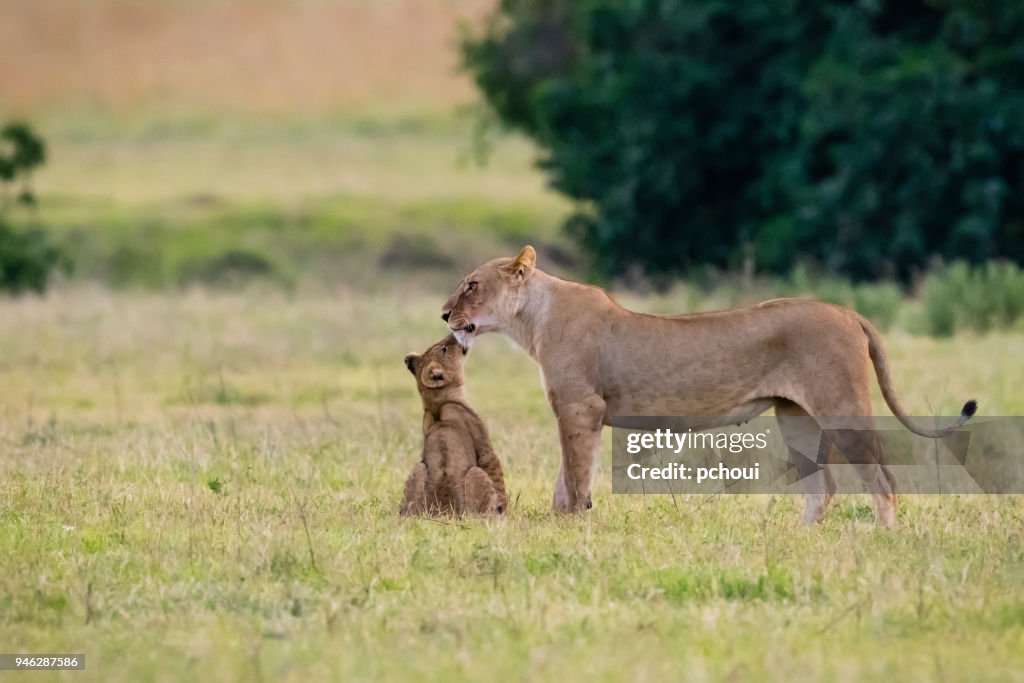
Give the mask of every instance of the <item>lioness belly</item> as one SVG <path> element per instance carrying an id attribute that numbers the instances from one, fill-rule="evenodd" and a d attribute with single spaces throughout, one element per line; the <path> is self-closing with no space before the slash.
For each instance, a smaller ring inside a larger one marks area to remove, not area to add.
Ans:
<path id="1" fill-rule="evenodd" d="M 626 401 L 614 400 L 606 403 L 605 424 L 626 426 L 628 421 L 617 419 L 629 416 L 676 416 L 689 418 L 683 426 L 689 428 L 707 428 L 746 421 L 764 413 L 774 405 L 774 398 L 760 398 L 729 404 L 716 401 L 702 404 L 689 400 L 674 400 L 669 398 L 650 401 Z"/>
<path id="2" fill-rule="evenodd" d="M 772 407 L 775 397 L 783 395 L 786 388 L 780 378 L 786 375 L 793 349 L 806 343 L 791 326 L 763 323 L 764 313 L 754 310 L 742 310 L 731 314 L 703 316 L 687 320 L 644 317 L 613 329 L 614 336 L 602 345 L 603 388 L 608 415 L 656 415 L 721 417 L 725 423 L 757 416 Z"/>

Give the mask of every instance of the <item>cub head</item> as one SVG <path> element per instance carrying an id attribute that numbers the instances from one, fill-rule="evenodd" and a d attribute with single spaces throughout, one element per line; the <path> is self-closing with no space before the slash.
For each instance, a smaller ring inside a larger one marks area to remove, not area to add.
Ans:
<path id="1" fill-rule="evenodd" d="M 475 336 L 491 331 L 500 330 L 516 313 L 520 289 L 535 271 L 536 253 L 532 246 L 526 245 L 516 257 L 494 259 L 482 265 L 463 278 L 448 301 L 443 305 L 441 316 L 460 343 L 468 347 Z"/>
<path id="2" fill-rule="evenodd" d="M 468 347 L 461 345 L 453 334 L 448 336 L 430 347 L 423 354 L 410 353 L 405 358 L 405 364 L 416 379 L 418 388 L 422 394 L 425 390 L 459 386 L 463 383 L 463 366 Z"/>

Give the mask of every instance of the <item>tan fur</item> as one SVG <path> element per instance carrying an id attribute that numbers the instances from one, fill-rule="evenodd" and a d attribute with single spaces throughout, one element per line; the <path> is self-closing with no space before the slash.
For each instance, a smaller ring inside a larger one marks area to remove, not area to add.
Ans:
<path id="1" fill-rule="evenodd" d="M 402 515 L 477 514 L 502 513 L 507 503 L 501 464 L 494 452 L 484 423 L 466 402 L 463 390 L 463 364 L 468 348 L 462 346 L 450 335 L 421 354 L 409 354 L 404 361 L 416 379 L 424 410 L 423 425 L 424 443 L 421 461 L 415 466 L 406 483 L 400 511 Z"/>
<path id="2" fill-rule="evenodd" d="M 734 310 L 672 317 L 635 313 L 622 308 L 600 288 L 562 280 L 535 268 L 536 252 L 528 245 L 516 257 L 491 260 L 464 277 L 442 310 L 442 317 L 462 344 L 488 332 L 503 332 L 521 345 L 541 366 L 543 383 L 559 427 L 563 466 L 556 482 L 553 504 L 555 511 L 576 511 L 591 507 L 591 480 L 602 427 L 618 416 L 643 415 L 703 416 L 697 427 L 707 428 L 747 420 L 771 408 L 785 416 L 871 416 L 870 387 L 873 365 L 889 408 L 912 430 L 925 436 L 942 436 L 961 425 L 973 411 L 973 403 L 958 423 L 942 430 L 925 430 L 911 421 L 897 401 L 879 338 L 869 322 L 852 310 L 810 300 L 782 299 Z M 841 443 L 831 443 L 856 461 L 875 466 L 865 474 L 875 496 L 877 521 L 885 526 L 894 522 L 896 497 L 893 479 L 883 471 L 877 443 L 868 436 L 858 439 L 844 435 Z M 823 438 L 816 422 L 798 419 L 784 436 L 791 451 L 807 442 L 812 463 Z M 834 488 L 825 473 L 807 493 L 804 521 L 819 522 Z"/>

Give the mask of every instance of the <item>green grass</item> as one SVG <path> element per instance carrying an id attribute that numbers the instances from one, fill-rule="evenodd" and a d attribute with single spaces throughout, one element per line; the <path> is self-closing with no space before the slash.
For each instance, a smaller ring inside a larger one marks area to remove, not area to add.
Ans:
<path id="1" fill-rule="evenodd" d="M 443 4 L 364 26 L 324 22 L 296 23 L 290 9 L 270 23 L 319 56 L 285 61 L 236 49 L 251 33 L 246 2 L 169 24 L 182 39 L 147 40 L 163 22 L 131 19 L 174 11 L 161 5 L 82 22 L 100 7 L 70 2 L 47 33 L 15 32 L 35 46 L 15 68 L 49 78 L 21 78 L 5 116 L 25 110 L 49 142 L 49 162 L 34 181 L 42 206 L 26 219 L 48 228 L 75 259 L 76 271 L 45 298 L 0 299 L 0 652 L 85 652 L 86 672 L 7 674 L 2 680 L 122 681 L 579 680 L 1022 680 L 1024 676 L 1024 505 L 1018 497 L 907 497 L 894 530 L 875 530 L 867 498 L 842 496 L 819 529 L 798 526 L 799 501 L 789 497 L 612 497 L 608 441 L 596 485 L 594 511 L 578 517 L 553 517 L 548 507 L 559 458 L 556 430 L 532 361 L 498 336 L 477 342 L 467 365 L 470 398 L 487 422 L 504 465 L 513 504 L 502 519 L 402 520 L 396 514 L 401 487 L 421 448 L 419 401 L 401 358 L 443 335 L 437 308 L 463 269 L 532 242 L 546 270 L 563 243 L 557 228 L 571 206 L 548 190 L 532 164 L 537 151 L 521 139 L 501 137 L 486 168 L 474 166 L 470 121 L 452 115 L 469 88 L 452 80 L 451 30 L 429 19 Z M 931 339 L 908 336 L 914 305 L 898 306 L 892 288 L 854 290 L 844 283 L 798 276 L 793 283 L 720 281 L 710 292 L 689 284 L 655 296 L 622 295 L 628 306 L 662 312 L 717 308 L 784 294 L 814 294 L 859 307 L 884 326 L 897 389 L 912 413 L 949 413 L 976 396 L 983 414 L 1022 414 L 1019 330 Z M 211 57 L 230 67 L 226 83 L 204 79 Z M 13 22 L 48 8 L 23 1 L 8 8 Z M 207 62 L 179 49 L 196 38 Z M 69 62 L 91 74 L 84 91 Z M 297 74 L 328 72 L 329 79 L 289 79 Z M 156 91 L 131 73 L 158 76 Z M 300 2 L 296 16 L 319 9 Z"/>
<path id="2" fill-rule="evenodd" d="M 609 448 L 604 449 L 593 512 L 574 518 L 549 514 L 550 490 L 558 465 L 557 436 L 531 360 L 497 336 L 479 340 L 467 363 L 469 396 L 490 426 L 514 502 L 502 520 L 404 520 L 395 514 L 402 483 L 420 447 L 418 397 L 401 358 L 444 334 L 436 313 L 443 296 L 411 286 L 367 297 L 256 290 L 231 295 L 196 288 L 177 296 L 75 286 L 39 299 L 0 300 L 0 642 L 4 651 L 85 652 L 86 672 L 33 675 L 33 680 L 561 680 L 1020 680 L 1024 657 L 1024 504 L 1018 497 L 924 496 L 903 498 L 897 529 L 875 530 L 867 497 L 841 496 L 821 528 L 798 526 L 799 501 L 790 497 L 630 497 L 610 495 Z M 893 333 L 887 340 L 898 390 L 911 411 L 947 413 L 975 395 L 985 414 L 1022 414 L 1016 361 L 1024 349 L 1020 336 L 1006 333 L 934 340 Z M 650 310 L 666 304 L 663 300 L 627 298 L 629 304 Z"/>
<path id="3" fill-rule="evenodd" d="M 494 255 L 517 250 L 528 241 L 557 246 L 564 241 L 558 230 L 559 215 L 535 207 L 468 197 L 392 201 L 356 195 L 337 195 L 292 203 L 258 200 L 230 202 L 200 197 L 166 201 L 138 207 L 97 200 L 44 200 L 41 211 L 55 240 L 74 261 L 74 279 L 107 283 L 115 287 L 171 288 L 194 283 L 233 284 L 238 280 L 259 280 L 289 287 L 301 282 L 353 286 L 366 290 L 394 276 L 439 282 L 436 271 L 456 265 L 468 268 Z"/>
<path id="4" fill-rule="evenodd" d="M 522 140 L 510 136 L 496 141 L 491 159 L 484 167 L 470 161 L 470 137 L 466 123 L 407 128 L 391 125 L 376 130 L 352 122 L 218 124 L 208 131 L 155 130 L 117 135 L 99 122 L 81 132 L 65 124 L 42 130 L 49 144 L 49 162 L 34 180 L 40 201 L 39 210 L 14 216 L 18 223 L 43 226 L 74 262 L 73 279 L 102 282 L 114 287 L 171 288 L 190 284 L 231 285 L 256 279 L 287 288 L 307 284 L 373 289 L 403 278 L 448 286 L 436 277 L 438 269 L 469 267 L 493 255 L 520 248 L 527 240 L 568 252 L 559 227 L 570 207 L 546 188 L 533 166 L 535 150 Z"/>

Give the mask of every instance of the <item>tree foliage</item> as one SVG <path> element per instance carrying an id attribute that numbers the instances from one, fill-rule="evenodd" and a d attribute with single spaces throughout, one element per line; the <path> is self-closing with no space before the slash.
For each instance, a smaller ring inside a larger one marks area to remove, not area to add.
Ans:
<path id="1" fill-rule="evenodd" d="M 711 0 L 504 0 L 480 28 L 467 30 L 462 43 L 464 61 L 488 103 L 504 123 L 531 136 L 545 152 L 540 163 L 555 188 L 581 203 L 567 227 L 592 253 L 599 268 L 612 276 L 638 265 L 651 274 L 676 272 L 701 263 L 733 268 L 751 253 L 759 269 L 785 273 L 800 259 L 814 260 L 828 271 L 863 279 L 894 274 L 905 279 L 935 255 L 979 261 L 999 256 L 1024 261 L 1024 5 L 1016 0 L 938 0 L 886 3 L 875 0 L 775 0 L 732 4 Z"/>
<path id="2" fill-rule="evenodd" d="M 50 274 L 62 261 L 61 253 L 48 239 L 45 233 L 38 228 L 16 229 L 9 223 L 8 218 L 16 206 L 35 206 L 36 200 L 30 183 L 32 171 L 45 162 L 45 144 L 27 124 L 11 123 L 0 128 L 0 288 L 17 293 L 29 290 L 42 292 L 46 287 Z"/>

